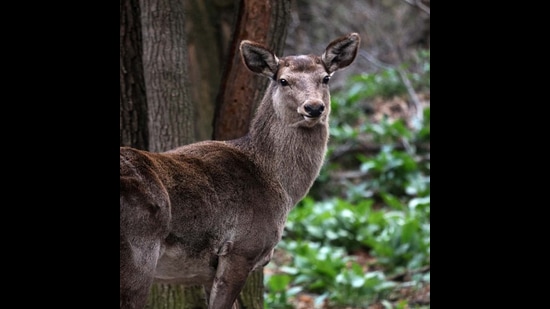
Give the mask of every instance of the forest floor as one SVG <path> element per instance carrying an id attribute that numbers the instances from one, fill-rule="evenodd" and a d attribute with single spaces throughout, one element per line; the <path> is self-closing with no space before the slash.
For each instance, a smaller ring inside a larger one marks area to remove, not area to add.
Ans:
<path id="1" fill-rule="evenodd" d="M 416 288 L 415 289 L 409 288 L 398 290 L 399 295 L 396 294 L 397 298 L 387 300 L 394 304 L 394 305 L 400 301 L 405 300 L 409 304 L 404 309 L 417 309 L 430 308 L 430 285 L 428 284 L 420 289 Z M 320 309 L 320 308 L 315 306 L 315 300 L 314 296 L 301 293 L 293 303 L 296 309 Z M 387 309 L 381 302 L 377 302 L 367 307 L 367 309 Z M 338 307 L 337 309 L 365 309 L 362 307 Z M 336 309 L 325 303 L 321 308 L 321 309 Z"/>
<path id="2" fill-rule="evenodd" d="M 406 301 L 407 305 L 402 309 L 426 309 L 430 308 L 430 284 L 428 283 L 422 286 L 406 287 L 397 289 L 392 292 L 386 300 L 395 306 L 402 301 Z M 326 301 L 320 306 L 315 306 L 317 295 L 305 293 L 299 293 L 297 297 L 291 300 L 292 304 L 295 309 L 365 309 L 364 307 L 336 307 L 332 306 Z M 275 268 L 264 268 L 264 272 L 278 272 L 277 269 L 285 265 L 284 261 L 290 258 L 286 253 L 276 249 L 272 261 L 272 265 L 274 264 Z M 373 263 L 365 252 L 358 252 L 356 261 L 366 267 L 366 264 Z M 410 280 L 410 274 L 404 274 L 401 276 L 395 276 L 394 281 L 401 283 L 406 282 Z M 382 302 L 378 301 L 373 304 L 369 305 L 366 309 L 386 309 Z M 421 271 L 424 272 L 430 271 L 429 266 Z"/>

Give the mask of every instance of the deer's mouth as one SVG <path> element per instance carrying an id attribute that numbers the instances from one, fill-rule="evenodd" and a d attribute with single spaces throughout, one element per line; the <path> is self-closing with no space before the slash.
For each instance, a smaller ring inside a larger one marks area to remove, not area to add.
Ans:
<path id="1" fill-rule="evenodd" d="M 312 115 L 308 113 L 303 112 L 299 112 L 303 119 L 301 122 L 300 120 L 301 126 L 310 127 L 312 127 L 320 123 L 323 124 L 324 122 L 325 117 L 322 116 L 326 113 L 322 113 L 318 115 Z"/>
<path id="2" fill-rule="evenodd" d="M 318 115 L 320 116 L 315 116 L 303 114 L 302 113 L 302 117 L 307 121 L 313 121 L 318 119 L 322 116 Z"/>
<path id="3" fill-rule="evenodd" d="M 326 117 L 322 116 L 326 114 L 324 113 L 323 113 L 317 116 L 301 112 L 299 112 L 299 115 L 302 116 L 302 120 L 301 120 L 291 126 L 304 127 L 308 127 L 310 128 L 319 124 L 324 124 L 326 119 Z"/>

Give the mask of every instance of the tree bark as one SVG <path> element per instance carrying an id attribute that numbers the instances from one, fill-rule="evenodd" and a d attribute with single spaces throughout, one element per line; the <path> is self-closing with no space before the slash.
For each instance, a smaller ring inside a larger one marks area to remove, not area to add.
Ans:
<path id="1" fill-rule="evenodd" d="M 145 83 L 143 74 L 141 25 L 140 20 L 140 12 L 138 0 L 120 0 L 120 44 L 119 48 L 120 52 L 120 146 L 129 146 L 143 150 L 148 149 L 147 108 L 145 90 Z"/>
<path id="2" fill-rule="evenodd" d="M 148 110 L 149 150 L 155 152 L 163 151 L 194 142 L 193 105 L 189 99 L 187 68 L 186 63 L 188 59 L 185 36 L 185 16 L 182 0 L 140 0 L 143 43 L 143 62 Z"/>
<path id="3" fill-rule="evenodd" d="M 261 43 L 270 48 L 280 56 L 283 50 L 287 27 L 290 16 L 290 0 L 275 1 L 251 0 L 240 0 L 237 13 L 237 17 L 228 55 L 228 62 L 223 74 L 220 92 L 217 101 L 217 106 L 214 125 L 214 138 L 220 140 L 234 139 L 243 136 L 248 130 L 250 122 L 268 84 L 268 80 L 264 77 L 254 75 L 243 65 L 239 50 L 239 44 L 243 39 L 251 40 Z"/>
<path id="4" fill-rule="evenodd" d="M 190 0 L 185 2 L 186 22 L 186 31 L 189 61 L 192 65 L 188 66 L 190 79 L 193 86 L 190 90 L 191 99 L 195 104 L 195 115 L 194 119 L 195 129 L 195 137 L 196 141 L 212 139 L 214 111 L 222 73 L 225 60 L 224 55 L 230 34 L 226 29 L 232 27 L 235 5 L 235 1 L 229 0 L 206 1 L 202 0 Z"/>
<path id="5" fill-rule="evenodd" d="M 185 287 L 181 285 L 157 284 L 153 284 L 145 309 L 207 309 L 205 296 L 203 288 L 199 286 L 191 287 Z"/>
<path id="6" fill-rule="evenodd" d="M 264 308 L 264 282 L 263 269 L 259 269 L 251 273 L 244 286 L 243 290 L 239 296 L 238 301 L 238 305 L 243 309 L 259 309 Z"/>

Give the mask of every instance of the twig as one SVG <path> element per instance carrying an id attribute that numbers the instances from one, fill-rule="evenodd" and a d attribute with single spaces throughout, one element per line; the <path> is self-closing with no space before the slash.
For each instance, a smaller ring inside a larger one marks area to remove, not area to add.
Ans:
<path id="1" fill-rule="evenodd" d="M 430 270 L 430 265 L 427 265 L 420 268 L 411 270 L 405 270 L 404 272 L 396 274 L 392 276 L 386 278 L 386 280 L 392 281 L 396 281 L 399 278 L 405 277 L 407 275 L 413 275 L 417 273 L 422 273 L 426 272 Z"/>
<path id="2" fill-rule="evenodd" d="M 414 107 L 415 107 L 416 113 L 417 122 L 413 122 L 413 124 L 417 130 L 420 128 L 423 121 L 423 112 L 421 104 L 419 99 L 409 79 L 406 74 L 402 69 L 398 68 L 397 71 L 398 71 L 410 97 Z"/>
<path id="3" fill-rule="evenodd" d="M 359 52 L 360 56 L 364 57 L 366 60 L 383 69 L 392 69 L 393 67 L 391 65 L 383 63 L 371 55 L 367 52 L 365 50 L 361 49 Z"/>
<path id="4" fill-rule="evenodd" d="M 412 6 L 418 7 L 420 9 L 429 15 L 430 15 L 430 8 L 425 5 L 420 1 L 422 0 L 403 0 L 403 1 Z"/>

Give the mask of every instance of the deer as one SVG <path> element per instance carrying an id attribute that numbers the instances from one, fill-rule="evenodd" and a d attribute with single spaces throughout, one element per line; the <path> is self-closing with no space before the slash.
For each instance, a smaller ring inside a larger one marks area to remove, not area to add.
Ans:
<path id="1" fill-rule="evenodd" d="M 320 56 L 314 54 L 279 57 L 262 44 L 248 40 L 241 41 L 239 48 L 242 62 L 251 72 L 268 78 L 270 82 L 252 120 L 247 134 L 237 139 L 222 141 L 213 140 L 196 142 L 163 152 L 150 152 L 129 147 L 120 147 L 120 309 L 140 309 L 145 307 L 151 285 L 155 282 L 203 286 L 209 309 L 222 309 L 237 308 L 236 300 L 251 272 L 264 266 L 270 261 L 276 246 L 281 239 L 289 213 L 309 191 L 324 164 L 329 135 L 330 96 L 329 81 L 335 72 L 350 65 L 356 57 L 360 42 L 359 34 L 351 33 L 331 41 Z"/>

